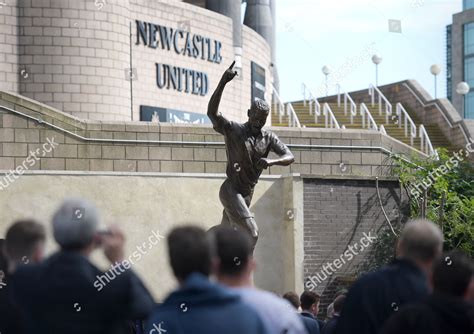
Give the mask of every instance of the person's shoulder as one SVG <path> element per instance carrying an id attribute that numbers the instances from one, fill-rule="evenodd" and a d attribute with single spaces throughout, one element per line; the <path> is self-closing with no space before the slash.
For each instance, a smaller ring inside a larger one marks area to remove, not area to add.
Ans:
<path id="1" fill-rule="evenodd" d="M 311 318 L 300 313 L 299 316 L 302 320 L 306 327 L 310 326 L 308 327 L 312 328 L 315 327 L 319 328 L 319 325 L 316 319 Z"/>
<path id="2" fill-rule="evenodd" d="M 356 291 L 362 290 L 367 287 L 373 286 L 374 284 L 378 284 L 380 281 L 382 276 L 380 270 L 376 271 L 375 271 L 362 274 L 353 284 L 349 292 L 349 294 L 350 294 Z"/>
<path id="3" fill-rule="evenodd" d="M 12 281 L 21 281 L 24 279 L 29 280 L 33 280 L 39 276 L 44 275 L 45 272 L 46 274 L 46 269 L 47 267 L 45 263 L 31 263 L 26 264 L 23 264 L 18 266 L 15 271 L 11 276 L 12 277 Z"/>
<path id="4" fill-rule="evenodd" d="M 385 323 L 382 329 L 381 333 L 385 334 L 420 333 L 436 333 L 436 317 L 432 310 L 424 303 L 416 303 L 418 304 L 408 305 L 403 307 L 397 312 L 392 315 Z"/>

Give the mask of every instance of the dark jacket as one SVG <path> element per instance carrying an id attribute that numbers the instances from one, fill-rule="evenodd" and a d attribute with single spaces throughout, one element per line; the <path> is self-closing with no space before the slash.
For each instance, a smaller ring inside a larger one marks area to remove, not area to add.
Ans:
<path id="1" fill-rule="evenodd" d="M 55 254 L 41 264 L 30 265 L 19 267 L 11 281 L 14 302 L 23 310 L 25 318 L 26 333 L 45 334 L 109 334 L 122 333 L 129 328 L 129 321 L 146 317 L 150 312 L 153 306 L 153 299 L 138 277 L 130 269 L 114 276 L 110 275 L 110 280 L 99 292 L 95 283 L 99 276 L 103 274 L 100 270 L 90 263 L 86 257 L 74 252 L 60 252 Z"/>
<path id="2" fill-rule="evenodd" d="M 382 332 L 384 334 L 407 334 L 411 333 L 422 334 L 470 334 L 474 333 L 474 321 L 469 314 L 469 305 L 459 298 L 437 294 L 433 294 L 423 302 L 418 304 L 405 307 L 391 317 L 386 323 Z"/>
<path id="3" fill-rule="evenodd" d="M 320 334 L 324 325 L 324 321 L 321 320 L 315 317 L 314 316 L 314 315 L 309 312 L 305 311 L 304 310 L 301 314 L 302 317 L 308 319 L 315 320 L 318 325 L 318 331 Z"/>
<path id="4" fill-rule="evenodd" d="M 2 283 L 3 283 L 0 287 L 0 334 L 19 334 L 23 333 L 23 329 L 21 315 L 20 310 L 13 303 L 11 299 L 11 277 L 8 273 L 4 273 L 5 276 Z"/>
<path id="5" fill-rule="evenodd" d="M 145 333 L 156 334 L 160 333 L 173 334 L 259 334 L 267 333 L 261 320 L 255 311 L 241 301 L 240 297 L 229 289 L 212 282 L 202 274 L 193 273 L 178 290 L 170 294 L 163 303 L 154 310 L 147 324 Z"/>
<path id="6" fill-rule="evenodd" d="M 428 294 L 427 279 L 424 273 L 410 261 L 406 260 L 396 260 L 389 265 L 384 267 L 377 271 L 362 276 L 351 288 L 345 300 L 344 307 L 337 323 L 336 330 L 336 334 L 377 334 L 380 330 L 387 319 L 400 308 L 405 305 L 418 302 L 424 299 Z"/>
<path id="7" fill-rule="evenodd" d="M 320 327 L 318 323 L 312 314 L 305 312 L 300 314 L 301 317 L 303 321 L 305 327 L 308 333 L 309 334 L 320 334 L 321 332 Z"/>
<path id="8" fill-rule="evenodd" d="M 328 320 L 327 321 L 324 326 L 321 332 L 323 334 L 334 334 L 336 330 L 336 327 L 339 316 L 338 314 L 334 314 L 332 318 Z"/>

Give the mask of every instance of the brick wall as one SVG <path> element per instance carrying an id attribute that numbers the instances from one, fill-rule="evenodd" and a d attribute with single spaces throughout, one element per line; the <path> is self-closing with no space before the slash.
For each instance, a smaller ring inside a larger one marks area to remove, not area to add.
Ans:
<path id="1" fill-rule="evenodd" d="M 322 296 L 321 307 L 321 316 L 325 318 L 327 305 L 331 303 L 335 294 L 340 288 L 349 286 L 355 278 L 357 266 L 367 254 L 367 249 L 361 250 L 363 243 L 370 245 L 365 239 L 361 242 L 364 232 L 372 236 L 376 236 L 380 228 L 386 224 L 378 199 L 374 180 L 305 178 L 304 184 L 304 276 L 306 289 L 312 289 Z M 380 195 L 387 214 L 392 223 L 399 222 L 403 215 L 399 211 L 403 201 L 398 182 L 386 180 L 379 183 Z M 330 274 L 322 272 L 325 263 L 331 263 L 335 271 L 327 269 Z M 352 260 L 345 251 L 355 244 Z M 310 285 L 308 278 L 319 275 L 315 281 L 317 286 Z M 340 261 L 341 257 L 346 262 Z M 336 258 L 340 260 L 335 263 Z"/>

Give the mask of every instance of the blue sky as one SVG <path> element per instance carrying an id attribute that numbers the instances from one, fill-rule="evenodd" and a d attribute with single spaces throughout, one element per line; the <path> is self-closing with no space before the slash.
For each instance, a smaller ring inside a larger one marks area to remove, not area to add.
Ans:
<path id="1" fill-rule="evenodd" d="M 335 92 L 335 83 L 339 82 L 346 91 L 368 88 L 369 83 L 375 83 L 375 67 L 370 58 L 375 52 L 384 59 L 379 67 L 379 85 L 407 79 L 415 79 L 434 97 L 434 79 L 429 70 L 432 64 L 441 64 L 442 71 L 438 78 L 438 97 L 446 97 L 446 39 L 445 26 L 451 23 L 453 14 L 462 11 L 462 0 L 277 0 L 277 61 L 280 79 L 280 91 L 283 101 L 289 101 L 302 98 L 301 84 L 304 83 L 321 96 L 325 93 L 324 78 L 321 69 L 324 65 L 329 65 L 333 74 L 329 76 L 331 94 Z M 391 20 L 401 20 L 401 34 L 389 32 L 389 22 Z"/>

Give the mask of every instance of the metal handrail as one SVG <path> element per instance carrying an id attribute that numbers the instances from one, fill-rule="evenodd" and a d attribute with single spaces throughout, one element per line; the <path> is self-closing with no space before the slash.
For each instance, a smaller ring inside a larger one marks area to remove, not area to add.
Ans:
<path id="1" fill-rule="evenodd" d="M 30 111 L 40 116 L 36 117 L 5 106 L 0 104 L 0 109 L 3 109 L 13 114 L 21 116 L 53 129 L 57 130 L 61 133 L 67 134 L 74 138 L 92 143 L 96 142 L 98 143 L 135 144 L 164 145 L 162 144 L 177 145 L 204 146 L 224 146 L 226 142 L 183 141 L 183 140 L 176 141 L 141 139 L 121 139 L 103 138 L 87 137 L 68 130 L 62 127 L 44 120 L 41 118 L 42 114 L 31 109 Z M 391 157 L 394 156 L 393 151 L 381 146 L 374 146 L 370 145 L 366 146 L 360 145 L 342 145 L 302 144 L 287 144 L 287 146 L 291 148 L 328 149 L 347 149 L 370 150 L 370 151 L 377 150 Z M 72 119 L 82 126 L 82 123 L 87 123 L 82 120 L 77 119 L 70 115 L 65 116 Z M 408 163 L 413 163 L 410 161 L 402 157 L 398 157 Z M 89 174 L 93 174 L 95 172 L 86 172 Z M 161 125 L 152 125 L 156 127 Z M 83 131 L 88 134 L 89 131 Z M 47 172 L 43 170 L 42 172 Z"/>
<path id="2" fill-rule="evenodd" d="M 325 118 L 325 128 L 328 128 L 328 124 L 330 128 L 334 128 L 339 129 L 341 128 L 330 107 L 328 103 L 324 103 L 323 107 L 323 111 Z M 328 118 L 328 114 L 329 116 L 329 121 Z"/>
<path id="3" fill-rule="evenodd" d="M 400 118 L 398 119 L 399 127 L 400 129 L 402 126 L 402 114 L 404 117 L 405 115 L 404 120 L 405 137 L 408 137 L 408 123 L 410 123 L 410 140 L 411 146 L 413 146 L 414 138 L 416 138 L 416 126 L 410 116 L 404 108 L 401 103 L 397 103 L 396 106 L 396 115 Z"/>
<path id="4" fill-rule="evenodd" d="M 360 108 L 360 114 L 362 117 L 362 128 L 365 128 L 365 117 L 367 114 L 367 128 L 370 130 L 378 130 L 378 127 L 373 117 L 370 112 L 365 103 L 361 103 Z M 385 131 L 384 127 L 383 130 L 384 131 Z"/>
<path id="5" fill-rule="evenodd" d="M 288 123 L 289 127 L 296 127 L 301 128 L 301 125 L 297 115 L 291 103 L 287 103 L 286 106 L 288 119 Z"/>
<path id="6" fill-rule="evenodd" d="M 383 124 L 381 125 L 380 126 L 379 131 L 383 134 L 387 135 L 387 133 Z"/>
<path id="7" fill-rule="evenodd" d="M 431 106 L 434 106 L 440 113 L 446 121 L 450 127 L 450 128 L 454 128 L 453 124 L 451 122 L 439 106 L 437 102 L 424 103 L 417 93 L 406 83 L 403 84 L 412 94 L 424 108 Z M 457 125 L 460 128 L 463 135 L 467 143 L 468 142 L 469 144 L 469 140 L 468 135 L 463 127 L 459 122 Z"/>
<path id="8" fill-rule="evenodd" d="M 321 114 L 321 108 L 320 104 L 317 99 L 312 93 L 305 83 L 302 83 L 303 97 L 303 102 L 305 107 L 308 101 L 309 107 L 309 114 L 312 115 L 314 108 L 315 118 L 315 123 L 317 123 L 317 119 Z M 308 94 L 308 100 L 306 97 L 306 91 Z"/>
<path id="9" fill-rule="evenodd" d="M 389 123 L 389 118 L 392 114 L 392 106 L 390 102 L 378 88 L 372 84 L 370 84 L 369 87 L 368 91 L 370 96 L 371 96 L 371 102 L 372 106 L 374 106 L 375 100 L 375 95 L 376 91 L 378 94 L 379 114 L 380 115 L 382 115 L 382 101 L 385 102 L 386 125 L 387 124 Z"/>
<path id="10" fill-rule="evenodd" d="M 424 153 L 438 160 L 439 158 L 438 152 L 433 148 L 431 141 L 426 131 L 425 127 L 421 124 L 419 127 L 419 136 L 421 144 L 420 145 L 420 150 Z"/>
<path id="11" fill-rule="evenodd" d="M 274 111 L 276 115 L 277 112 L 279 116 L 279 123 L 283 122 L 282 121 L 282 117 L 284 116 L 285 112 L 285 107 L 275 87 L 272 84 L 272 93 L 273 99 L 275 99 L 278 106 L 277 110 Z M 273 103 L 272 104 L 273 106 Z"/>
<path id="12" fill-rule="evenodd" d="M 347 101 L 351 102 L 350 103 L 350 113 L 351 111 L 350 118 L 351 124 L 353 124 L 353 117 L 358 115 L 357 114 L 357 106 L 356 104 L 351 97 L 346 91 L 343 91 L 344 99 L 344 115 L 348 116 L 347 115 Z M 342 88 L 340 84 L 337 84 L 336 87 L 337 87 L 338 95 L 338 107 L 340 107 L 341 101 L 341 92 Z"/>

